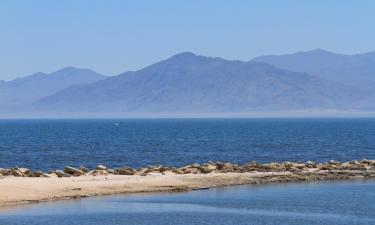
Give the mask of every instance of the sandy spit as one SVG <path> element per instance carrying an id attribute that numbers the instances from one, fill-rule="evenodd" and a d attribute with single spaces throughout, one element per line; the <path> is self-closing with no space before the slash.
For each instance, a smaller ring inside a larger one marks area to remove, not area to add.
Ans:
<path id="1" fill-rule="evenodd" d="M 171 173 L 165 174 L 152 174 L 145 176 L 132 175 L 134 176 L 121 175 L 93 176 L 86 176 L 62 178 L 6 177 L 0 180 L 0 206 L 5 206 L 54 200 L 114 194 L 127 193 L 156 192 L 179 191 L 185 191 L 208 188 L 232 185 L 249 184 L 258 184 L 274 182 L 295 182 L 321 180 L 360 179 L 367 178 L 362 176 L 359 171 L 359 176 L 350 176 L 330 175 L 324 174 L 311 176 L 307 174 L 296 174 L 288 172 L 248 172 L 244 173 L 221 173 L 199 174 L 175 174 Z"/>

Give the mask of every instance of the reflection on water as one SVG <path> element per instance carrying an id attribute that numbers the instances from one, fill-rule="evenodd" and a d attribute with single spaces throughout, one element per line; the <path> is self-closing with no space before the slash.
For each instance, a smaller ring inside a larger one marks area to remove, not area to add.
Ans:
<path id="1" fill-rule="evenodd" d="M 198 191 L 183 193 L 122 195 L 36 204 L 0 212 L 0 224 L 20 225 L 47 224 L 57 225 L 64 224 L 80 225 L 99 224 L 111 225 L 120 224 L 151 224 L 155 225 L 168 224 L 249 224 L 364 224 L 375 224 L 375 182 L 352 182 L 326 183 L 250 186 L 241 186 Z"/>

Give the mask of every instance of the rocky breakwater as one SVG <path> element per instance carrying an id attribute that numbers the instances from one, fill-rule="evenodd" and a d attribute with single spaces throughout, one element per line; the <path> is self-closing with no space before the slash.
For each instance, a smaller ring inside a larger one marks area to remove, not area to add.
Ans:
<path id="1" fill-rule="evenodd" d="M 27 168 L 0 168 L 0 178 L 11 177 L 46 177 L 44 178 L 56 177 L 100 176 L 115 175 L 138 176 L 178 174 L 199 174 L 222 173 L 253 173 L 253 183 L 286 182 L 320 180 L 350 179 L 361 178 L 375 178 L 375 160 L 368 160 L 364 159 L 359 161 L 341 162 L 331 160 L 324 163 L 318 163 L 310 161 L 304 162 L 275 162 L 264 164 L 255 162 L 251 162 L 239 165 L 227 162 L 209 162 L 201 164 L 193 164 L 178 168 L 174 167 L 160 166 L 151 166 L 139 168 L 124 167 L 115 169 L 100 165 L 93 169 L 90 169 L 83 166 L 77 167 L 65 166 L 64 170 L 57 170 L 48 172 L 38 171 L 33 171 Z"/>

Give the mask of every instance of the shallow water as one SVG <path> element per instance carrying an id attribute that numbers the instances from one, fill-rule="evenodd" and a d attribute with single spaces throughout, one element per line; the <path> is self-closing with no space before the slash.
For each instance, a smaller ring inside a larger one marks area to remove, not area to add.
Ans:
<path id="1" fill-rule="evenodd" d="M 345 161 L 349 160 L 367 158 L 375 158 L 375 119 L 139 119 L 127 120 L 103 119 L 101 120 L 0 120 L 0 167 L 10 167 L 19 166 L 45 170 L 61 168 L 65 165 L 78 166 L 82 164 L 91 167 L 100 164 L 117 167 L 126 165 L 138 167 L 153 164 L 160 164 L 174 166 L 178 166 L 196 162 L 205 162 L 211 160 L 230 161 L 240 163 L 254 160 L 262 162 L 291 160 L 296 161 L 305 161 L 309 160 L 324 161 L 332 159 Z"/>
<path id="2" fill-rule="evenodd" d="M 19 225 L 43 225 L 47 224 L 54 225 L 66 224 L 75 225 L 95 225 L 100 224 L 111 225 L 124 224 L 147 225 L 177 224 L 181 225 L 202 224 L 230 225 L 253 224 L 281 224 L 296 225 L 305 224 L 310 225 L 327 224 L 331 225 L 342 224 L 352 224 L 371 225 L 375 224 L 375 181 L 366 182 L 343 182 L 300 184 L 288 184 L 257 186 L 240 186 L 196 191 L 183 193 L 122 195 L 45 203 L 31 205 L 0 212 L 0 224 Z"/>

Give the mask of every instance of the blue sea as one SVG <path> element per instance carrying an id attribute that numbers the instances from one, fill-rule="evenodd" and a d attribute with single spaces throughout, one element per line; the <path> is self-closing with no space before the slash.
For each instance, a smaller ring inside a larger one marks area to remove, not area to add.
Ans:
<path id="1" fill-rule="evenodd" d="M 375 159 L 375 119 L 100 119 L 78 120 L 0 120 L 0 167 L 10 167 L 19 166 L 42 170 L 61 169 L 64 165 L 93 167 L 99 163 L 112 167 L 120 167 L 126 165 L 136 167 L 159 164 L 173 166 L 180 166 L 195 162 L 226 161 L 241 163 L 255 160 L 260 162 L 283 161 L 326 161 L 331 159 L 343 161 L 366 158 Z M 64 225 L 109 225 L 132 224 L 136 225 L 191 224 L 214 224 L 218 225 L 267 224 L 284 225 L 352 224 L 375 225 L 375 181 L 365 182 L 330 182 L 306 184 L 243 186 L 205 190 L 183 193 L 122 195 L 34 204 L 12 209 L 0 209 L 0 225 Z"/>
<path id="2" fill-rule="evenodd" d="M 81 120 L 0 120 L 0 167 L 27 167 L 40 170 L 61 169 L 64 165 L 93 167 L 98 164 L 102 164 L 113 167 L 130 166 L 137 167 L 160 164 L 171 166 L 180 166 L 195 162 L 220 161 L 229 161 L 237 163 L 241 163 L 255 160 L 260 162 L 283 161 L 303 161 L 312 160 L 316 161 L 339 160 L 343 161 L 366 158 L 375 158 L 375 119 L 89 119 Z"/>

